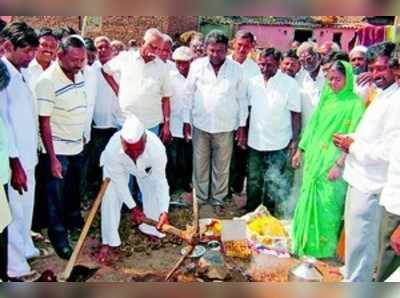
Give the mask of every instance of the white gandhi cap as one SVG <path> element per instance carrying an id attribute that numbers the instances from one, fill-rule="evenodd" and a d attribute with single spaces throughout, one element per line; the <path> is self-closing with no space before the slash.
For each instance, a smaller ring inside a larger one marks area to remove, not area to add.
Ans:
<path id="1" fill-rule="evenodd" d="M 121 136 L 127 143 L 132 144 L 137 143 L 142 137 L 145 131 L 144 125 L 141 122 L 136 116 L 132 115 L 131 114 L 125 121 L 121 130 Z"/>
<path id="2" fill-rule="evenodd" d="M 357 45 L 359 46 L 356 46 L 350 51 L 349 56 L 350 56 L 355 53 L 358 52 L 365 53 L 363 54 L 367 53 L 368 49 L 367 47 L 361 45 Z"/>
<path id="3" fill-rule="evenodd" d="M 173 52 L 172 59 L 176 61 L 189 61 L 193 59 L 194 55 L 193 50 L 188 47 L 184 46 L 180 46 L 182 47 L 179 47 Z"/>

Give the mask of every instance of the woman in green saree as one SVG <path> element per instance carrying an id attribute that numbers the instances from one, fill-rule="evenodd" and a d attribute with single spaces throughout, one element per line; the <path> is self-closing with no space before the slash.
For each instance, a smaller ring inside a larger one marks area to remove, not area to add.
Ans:
<path id="1" fill-rule="evenodd" d="M 304 158 L 303 179 L 300 196 L 295 213 L 293 225 L 293 253 L 300 257 L 305 255 L 320 258 L 330 258 L 335 256 L 341 225 L 347 186 L 346 182 L 342 179 L 341 174 L 345 158 L 332 142 L 333 135 L 337 133 L 346 134 L 354 132 L 362 116 L 365 109 L 363 102 L 354 92 L 354 77 L 352 67 L 349 63 L 342 61 L 336 61 L 327 72 L 327 81 L 322 91 L 320 102 L 302 136 L 298 151 L 293 158 L 293 166 L 298 168 L 302 154 Z"/>

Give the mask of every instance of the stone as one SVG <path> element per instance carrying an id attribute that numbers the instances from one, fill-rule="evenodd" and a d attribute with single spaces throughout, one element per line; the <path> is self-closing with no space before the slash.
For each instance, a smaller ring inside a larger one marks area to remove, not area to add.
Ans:
<path id="1" fill-rule="evenodd" d="M 198 265 L 198 269 L 197 271 L 198 275 L 206 278 L 212 280 L 225 280 L 231 278 L 230 273 L 226 267 L 224 259 L 222 254 L 218 251 L 214 251 L 208 250 L 200 259 Z"/>

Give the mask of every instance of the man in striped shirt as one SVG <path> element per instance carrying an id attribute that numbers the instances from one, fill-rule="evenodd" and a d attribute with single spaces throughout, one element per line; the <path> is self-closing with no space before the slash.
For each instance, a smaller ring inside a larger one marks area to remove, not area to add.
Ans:
<path id="1" fill-rule="evenodd" d="M 80 211 L 80 202 L 79 189 L 82 157 L 80 153 L 83 149 L 83 137 L 85 125 L 87 120 L 88 106 L 84 78 L 81 71 L 86 62 L 86 52 L 83 39 L 75 34 L 64 39 L 61 43 L 57 61 L 41 75 L 35 89 L 38 103 L 40 131 L 45 153 L 44 157 L 46 170 L 46 192 L 49 214 L 49 237 L 58 255 L 67 260 L 73 252 L 68 240 L 68 232 L 82 227 L 83 221 Z"/>

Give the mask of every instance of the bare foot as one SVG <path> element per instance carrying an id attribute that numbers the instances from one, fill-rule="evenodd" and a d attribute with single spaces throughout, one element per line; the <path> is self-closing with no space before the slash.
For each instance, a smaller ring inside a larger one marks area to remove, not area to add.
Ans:
<path id="1" fill-rule="evenodd" d="M 245 207 L 247 203 L 247 199 L 245 195 L 232 194 L 232 199 L 238 209 L 241 209 Z"/>
<path id="2" fill-rule="evenodd" d="M 107 245 L 103 245 L 99 251 L 96 256 L 96 261 L 101 264 L 105 265 L 109 265 L 115 258 L 114 249 L 111 247 Z"/>

